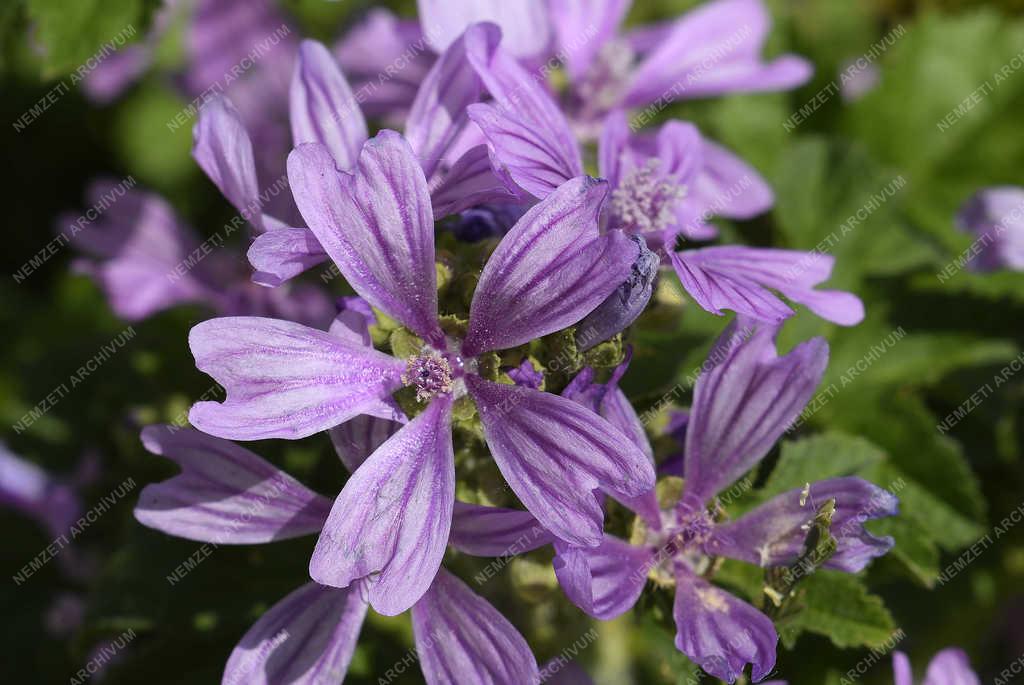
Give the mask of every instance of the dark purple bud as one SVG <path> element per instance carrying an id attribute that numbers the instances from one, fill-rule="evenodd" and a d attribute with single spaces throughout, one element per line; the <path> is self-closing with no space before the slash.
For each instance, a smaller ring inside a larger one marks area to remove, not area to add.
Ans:
<path id="1" fill-rule="evenodd" d="M 481 206 L 464 211 L 459 214 L 459 222 L 452 228 L 453 232 L 458 239 L 465 242 L 477 242 L 488 238 L 504 236 L 519 219 L 525 211 L 525 206 L 517 204 L 494 204 Z"/>
<path id="2" fill-rule="evenodd" d="M 643 311 L 652 296 L 653 286 L 660 262 L 658 256 L 649 250 L 643 237 L 635 234 L 630 236 L 637 249 L 637 256 L 633 264 L 628 279 L 601 304 L 577 325 L 576 341 L 580 351 L 585 351 L 612 337 L 633 323 Z"/>

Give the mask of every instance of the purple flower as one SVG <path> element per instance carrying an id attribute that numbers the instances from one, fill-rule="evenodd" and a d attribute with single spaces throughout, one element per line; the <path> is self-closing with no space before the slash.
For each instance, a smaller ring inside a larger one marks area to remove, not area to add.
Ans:
<path id="1" fill-rule="evenodd" d="M 423 339 L 422 351 L 404 362 L 349 339 L 287 322 L 251 317 L 214 319 L 194 327 L 189 340 L 198 367 L 226 387 L 226 402 L 198 402 L 190 412 L 190 422 L 204 432 L 230 439 L 300 438 L 334 427 L 376 405 L 402 386 L 411 386 L 428 405 L 356 470 L 337 500 L 310 563 L 316 581 L 341 588 L 374 573 L 370 601 L 378 611 L 394 614 L 409 608 L 422 594 L 439 566 L 448 536 L 454 496 L 454 466 L 450 428 L 452 404 L 467 394 L 476 405 L 492 455 L 515 493 L 545 527 L 574 544 L 593 545 L 600 541 L 603 515 L 592 493 L 597 487 L 622 497 L 633 497 L 653 486 L 653 469 L 643 454 L 607 422 L 571 401 L 533 389 L 496 383 L 479 375 L 479 355 L 518 346 L 576 323 L 605 299 L 627 276 L 631 267 L 623 234 L 598 235 L 597 217 L 607 193 L 606 184 L 584 177 L 573 179 L 529 210 L 504 238 L 486 264 L 473 297 L 466 336 L 460 340 L 445 333 L 438 319 L 432 210 L 425 175 L 409 144 L 399 134 L 386 130 L 366 143 L 352 172 L 340 171 L 330 150 L 320 143 L 301 144 L 288 159 L 295 198 L 313 233 L 357 294 Z"/>
<path id="2" fill-rule="evenodd" d="M 302 285 L 276 291 L 254 285 L 238 263 L 240 255 L 222 244 L 227 228 L 218 241 L 202 243 L 191 227 L 185 225 L 166 201 L 158 195 L 107 180 L 92 183 L 86 194 L 92 208 L 105 207 L 93 220 L 87 221 L 88 212 L 78 218 L 66 212 L 57 220 L 61 235 L 86 256 L 76 259 L 72 265 L 75 270 L 92 278 L 104 292 L 111 307 L 118 316 L 131 321 L 142 320 L 160 311 L 184 304 L 202 304 L 222 315 L 272 315 L 317 326 L 326 326 L 335 314 L 330 298 L 314 286 Z"/>
<path id="3" fill-rule="evenodd" d="M 800 86 L 810 78 L 813 69 L 805 59 L 787 54 L 765 64 L 760 57 L 772 20 L 761 0 L 713 0 L 674 20 L 620 34 L 621 24 L 631 4 L 628 0 L 552 0 L 551 15 L 559 55 L 566 55 L 566 68 L 571 84 L 571 104 L 580 123 L 599 121 L 607 112 L 620 108 L 652 108 L 644 116 L 648 120 L 670 101 L 717 96 L 730 93 L 784 90 Z"/>
<path id="4" fill-rule="evenodd" d="M 726 308 L 766 322 L 778 322 L 794 313 L 790 307 L 770 291 L 776 290 L 789 299 L 803 304 L 825 319 L 844 325 L 853 325 L 863 319 L 863 305 L 857 297 L 843 292 L 814 289 L 830 277 L 834 258 L 825 254 L 776 249 L 723 246 L 675 252 L 678 238 L 704 240 L 715 236 L 715 230 L 706 223 L 714 215 L 746 220 L 769 209 L 774 201 L 772 191 L 758 173 L 727 150 L 702 138 L 693 125 L 677 121 L 668 122 L 655 134 L 631 134 L 624 113 L 616 112 L 608 116 L 599 144 L 598 156 L 601 175 L 608 180 L 613 190 L 603 222 L 611 229 L 643 235 L 651 247 L 659 250 L 663 263 L 672 265 L 686 290 L 701 307 L 718 315 Z M 478 71 L 494 101 L 469 105 L 469 116 L 484 133 L 494 168 L 515 187 L 541 199 L 566 180 L 583 172 L 580 151 L 568 123 L 555 104 L 515 60 L 498 47 L 489 63 L 479 65 Z"/>
<path id="5" fill-rule="evenodd" d="M 956 648 L 948 648 L 939 652 L 930 663 L 922 685 L 980 685 L 980 681 L 976 673 L 971 669 L 968 657 L 963 650 Z M 914 685 L 913 675 L 908 657 L 902 652 L 896 651 L 893 657 L 894 685 Z"/>
<path id="6" fill-rule="evenodd" d="M 960 230 L 977 236 L 975 243 L 981 245 L 981 252 L 969 262 L 969 269 L 985 272 L 1003 268 L 1018 271 L 1024 270 L 1024 188 L 1013 186 L 1002 186 L 981 190 L 964 203 L 956 217 L 957 225 Z"/>
<path id="7" fill-rule="evenodd" d="M 483 144 L 471 145 L 457 154 L 452 154 L 467 127 L 466 106 L 481 99 L 483 86 L 475 65 L 488 59 L 497 48 L 500 34 L 494 25 L 474 25 L 448 47 L 423 78 L 406 123 L 406 137 L 428 181 L 434 217 L 440 218 L 483 203 L 516 201 L 520 198 L 495 176 Z M 197 160 L 243 215 L 253 218 L 259 235 L 248 255 L 257 273 L 255 280 L 266 285 L 277 285 L 327 258 L 323 249 L 310 229 L 289 227 L 252 210 L 260 206 L 250 144 L 243 127 L 224 104 L 213 106 L 197 132 Z M 302 42 L 289 96 L 292 136 L 295 144 L 320 143 L 330 151 L 338 167 L 348 172 L 355 166 L 358 153 L 367 139 L 367 125 L 359 105 L 338 65 L 324 46 L 311 40 Z"/>
<path id="8" fill-rule="evenodd" d="M 855 573 L 892 547 L 892 538 L 877 538 L 863 529 L 864 520 L 896 514 L 897 501 L 891 494 L 859 478 L 835 478 L 776 496 L 733 522 L 721 521 L 715 516 L 717 495 L 759 463 L 804 407 L 822 377 L 827 361 L 827 345 L 819 338 L 803 343 L 781 358 L 775 353 L 773 327 L 758 327 L 748 339 L 742 339 L 735 324 L 721 338 L 709 359 L 721 361 L 698 379 L 685 435 L 684 486 L 678 502 L 661 511 L 653 491 L 629 503 L 643 520 L 643 539 L 635 545 L 606 534 L 599 547 L 581 548 L 556 540 L 555 572 L 565 592 L 576 605 L 595 618 L 610 619 L 628 610 L 637 600 L 649 576 L 662 586 L 675 586 L 676 647 L 712 675 L 733 683 L 748 662 L 753 666 L 753 680 L 764 678 L 774 668 L 777 637 L 772 621 L 752 607 L 702 578 L 710 556 L 725 556 L 766 567 L 790 565 L 800 557 L 806 535 L 805 525 L 814 519 L 819 504 L 833 497 L 837 503 L 832 529 L 839 548 L 823 567 Z M 646 445 L 646 438 L 635 414 L 622 410 L 619 420 L 635 425 L 625 433 Z M 602 404 L 618 395 L 605 394 Z M 605 416 L 618 402 L 602 409 Z"/>
<path id="9" fill-rule="evenodd" d="M 256 455 L 228 441 L 173 426 L 149 426 L 141 434 L 147 450 L 178 462 L 183 473 L 162 483 L 145 487 L 134 514 L 141 523 L 169 534 L 218 545 L 269 542 L 318 532 L 329 517 L 330 502 Z M 222 683 L 256 684 L 341 682 L 347 672 L 368 606 L 374 599 L 373 581 L 368 579 L 341 589 L 307 582 L 271 607 L 245 634 L 228 659 Z M 508 620 L 455 576 L 436 568 L 423 595 L 410 608 L 420 665 L 427 682 L 434 685 L 476 682 L 509 685 L 538 682 L 538 667 L 529 646 Z M 522 552 L 550 542 L 550 536 L 526 513 L 460 503 L 456 503 L 451 544 L 467 554 L 500 555 L 516 541 Z M 344 459 L 346 466 L 356 466 L 390 434 L 384 419 L 369 418 L 383 427 L 359 433 L 365 438 L 352 446 L 362 458 Z"/>

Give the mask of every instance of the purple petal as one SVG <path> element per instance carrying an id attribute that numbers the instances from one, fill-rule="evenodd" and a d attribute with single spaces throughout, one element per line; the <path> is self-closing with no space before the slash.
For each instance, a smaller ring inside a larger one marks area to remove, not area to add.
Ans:
<path id="1" fill-rule="evenodd" d="M 766 64 L 759 58 L 770 26 L 770 18 L 761 0 L 718 0 L 705 4 L 678 19 L 668 34 L 639 65 L 633 75 L 625 97 L 625 105 L 637 108 L 665 97 L 670 100 L 715 96 L 735 92 L 769 91 L 790 89 L 805 83 L 813 73 L 810 64 L 802 58 L 786 55 Z"/>
<path id="2" fill-rule="evenodd" d="M 598 487 L 618 497 L 635 497 L 654 487 L 654 473 L 650 461 L 629 439 L 599 416 L 568 399 L 526 388 L 494 383 L 472 375 L 466 377 L 466 384 L 479 410 L 487 443 L 499 468 L 512 489 L 531 513 L 551 532 L 572 545 L 596 546 L 602 541 L 603 513 L 594 492 Z"/>
<path id="3" fill-rule="evenodd" d="M 369 601 L 378 613 L 396 615 L 410 608 L 426 591 L 438 571 L 449 536 L 454 498 L 454 459 L 450 426 L 451 399 L 438 397 L 424 411 L 383 444 L 353 474 L 336 500 L 310 562 L 310 576 L 318 582 L 342 588 L 361 578 L 369 577 Z"/>
<path id="4" fill-rule="evenodd" d="M 477 505 L 456 501 L 454 507 L 454 514 L 449 544 L 460 551 L 474 556 L 501 557 L 524 553 L 551 543 L 555 539 L 529 512 Z"/>
<path id="5" fill-rule="evenodd" d="M 383 7 L 373 7 L 366 14 L 366 18 L 352 28 L 335 46 L 335 53 L 355 92 L 356 97 L 367 116 L 394 119 L 408 110 L 421 84 L 434 60 L 434 56 L 420 30 L 418 21 L 401 19 Z"/>
<path id="6" fill-rule="evenodd" d="M 101 60 L 92 71 L 87 72 L 82 86 L 87 97 L 95 102 L 103 104 L 111 102 L 133 83 L 141 77 L 150 65 L 152 58 L 152 52 L 148 44 L 136 44 L 126 46 Z"/>
<path id="7" fill-rule="evenodd" d="M 429 685 L 503 685 L 539 683 L 539 674 L 536 660 L 525 640 L 508 620 L 484 599 L 472 592 L 466 584 L 445 570 L 441 570 L 428 591 L 412 609 L 413 629 L 424 678 Z"/>
<path id="8" fill-rule="evenodd" d="M 312 232 L 306 228 L 286 227 L 268 231 L 256 237 L 247 253 L 249 261 L 255 271 L 253 278 L 254 282 L 264 285 L 275 287 L 296 276 L 308 269 L 327 260 L 328 257 Z"/>
<path id="9" fill-rule="evenodd" d="M 636 251 L 627 279 L 610 295 L 579 323 L 576 337 L 579 351 L 583 352 L 611 338 L 631 325 L 644 311 L 651 298 L 661 258 L 649 249 L 642 235 L 633 234 L 628 236 Z M 580 340 L 586 335 L 586 343 Z"/>
<path id="10" fill-rule="evenodd" d="M 736 520 L 716 526 L 712 537 L 703 547 L 708 554 L 729 557 L 765 567 L 787 565 L 797 560 L 803 551 L 809 525 L 813 520 L 819 506 L 829 499 L 835 499 L 836 510 L 832 520 L 831 532 L 838 544 L 836 552 L 823 567 L 853 573 L 861 571 L 873 558 L 883 555 L 895 544 L 891 537 L 875 537 L 864 528 L 864 521 L 898 514 L 898 500 L 891 493 L 860 478 L 844 477 L 812 483 L 807 493 L 800 488 L 778 495 Z"/>
<path id="11" fill-rule="evenodd" d="M 0 505 L 12 508 L 33 519 L 46 528 L 47 532 L 53 537 L 65 534 L 78 518 L 84 509 L 81 499 L 75 489 L 62 483 L 35 464 L 13 454 L 4 443 L 0 441 Z"/>
<path id="12" fill-rule="evenodd" d="M 473 104 L 468 109 L 470 119 L 478 125 L 485 135 L 495 167 L 504 169 L 518 185 L 538 198 L 544 198 L 566 181 L 584 174 L 579 146 L 563 113 L 533 75 L 528 72 L 500 46 L 489 53 L 489 44 L 479 40 L 467 45 L 467 55 L 494 100 L 493 104 Z"/>
<path id="13" fill-rule="evenodd" d="M 350 472 L 354 472 L 375 450 L 394 434 L 398 432 L 407 421 L 403 415 L 401 421 L 369 415 L 361 415 L 329 430 L 330 439 L 341 461 Z"/>
<path id="14" fill-rule="evenodd" d="M 775 348 L 773 329 L 765 327 L 757 330 L 750 339 L 735 346 L 721 364 L 705 372 L 696 382 L 685 447 L 685 489 L 687 505 L 702 504 L 740 477 L 762 459 L 807 404 L 824 373 L 828 359 L 828 345 L 822 338 L 816 338 L 798 345 L 787 355 L 778 358 Z"/>
<path id="15" fill-rule="evenodd" d="M 236 80 L 241 64 L 254 61 L 252 55 L 257 53 L 259 61 L 254 77 L 282 63 L 289 65 L 296 33 L 271 0 L 199 0 L 196 4 L 186 36 L 188 68 L 185 78 L 188 89 L 195 94 L 201 94 L 212 88 L 233 83 L 227 77 L 233 73 Z"/>
<path id="16" fill-rule="evenodd" d="M 699 173 L 695 177 L 689 189 L 688 201 L 693 201 L 706 216 L 720 216 L 743 220 L 752 218 L 769 210 L 774 205 L 774 192 L 758 171 L 726 148 L 704 138 L 701 142 L 703 163 Z"/>
<path id="17" fill-rule="evenodd" d="M 605 118 L 598 144 L 598 162 L 600 176 L 608 181 L 612 188 L 617 188 L 621 180 L 628 171 L 636 166 L 630 146 L 631 135 L 627 113 L 617 110 L 608 114 Z"/>
<path id="18" fill-rule="evenodd" d="M 559 48 L 558 54 L 562 57 L 571 82 L 579 82 L 587 75 L 601 49 L 610 41 L 616 38 L 623 20 L 631 4 L 631 0 L 550 0 L 549 5 L 550 20 L 554 29 Z"/>
<path id="19" fill-rule="evenodd" d="M 468 332 L 462 348 L 465 354 L 474 356 L 486 351 L 513 347 L 576 323 L 608 297 L 629 276 L 635 251 L 628 237 L 618 232 L 598 237 L 597 218 L 607 193 L 607 184 L 587 177 L 580 177 L 568 182 L 543 201 L 530 209 L 504 238 L 485 265 L 472 301 Z"/>
<path id="20" fill-rule="evenodd" d="M 418 0 L 419 15 L 424 32 L 431 46 L 438 52 L 443 52 L 453 43 L 472 25 L 481 22 L 491 22 L 500 26 L 504 48 L 517 58 L 537 58 L 547 51 L 551 40 L 551 31 L 544 0 L 520 0 L 510 3 L 503 0 Z"/>
<path id="21" fill-rule="evenodd" d="M 911 664 L 906 654 L 897 650 L 893 655 L 894 685 L 914 685 Z"/>
<path id="22" fill-rule="evenodd" d="M 956 217 L 956 224 L 959 230 L 972 234 L 976 239 L 974 244 L 983 246 L 979 253 L 971 257 L 967 263 L 970 269 L 983 272 L 1004 268 L 1015 270 L 1024 270 L 1024 188 L 1013 186 L 996 186 L 982 189 L 970 197 L 960 208 Z"/>
<path id="23" fill-rule="evenodd" d="M 939 652 L 930 663 L 924 680 L 923 685 L 980 685 L 980 681 L 977 675 L 971 668 L 967 654 L 963 650 L 956 648 L 948 648 Z"/>
<path id="24" fill-rule="evenodd" d="M 206 101 L 202 106 L 194 133 L 193 157 L 209 178 L 247 221 L 251 223 L 261 234 L 264 230 L 258 182 L 251 140 L 238 112 L 226 98 L 218 96 Z"/>
<path id="25" fill-rule="evenodd" d="M 438 219 L 482 204 L 495 203 L 518 203 L 529 197 L 515 188 L 514 184 L 505 181 L 494 171 L 486 145 L 480 145 L 469 149 L 458 159 L 435 186 L 431 194 L 434 216 Z"/>
<path id="26" fill-rule="evenodd" d="M 822 318 L 843 325 L 855 325 L 863 319 L 864 311 L 861 301 L 855 295 L 839 291 L 814 290 L 814 286 L 829 278 L 834 258 L 820 253 L 764 248 L 752 248 L 736 246 L 722 246 L 670 253 L 671 262 L 683 285 L 698 304 L 708 311 L 720 315 L 723 309 L 730 309 L 762 321 L 778 322 L 792 315 L 792 310 L 768 289 L 776 289 L 791 300 L 805 305 Z"/>
<path id="27" fill-rule="evenodd" d="M 323 44 L 310 40 L 304 40 L 300 47 L 289 94 L 289 115 L 294 145 L 317 142 L 327 147 L 333 155 L 339 168 L 347 170 L 355 166 L 361 149 L 368 137 L 366 122 L 347 82 L 334 58 Z"/>
<path id="28" fill-rule="evenodd" d="M 250 451 L 228 441 L 212 437 L 191 429 L 162 425 L 146 427 L 142 432 L 141 439 L 147 450 L 175 461 L 182 468 L 182 473 L 166 481 L 145 486 L 140 496 L 134 515 L 140 523 L 178 537 L 221 544 L 245 544 L 270 542 L 319 532 L 330 511 L 330 501 L 305 487 L 293 478 Z"/>
<path id="29" fill-rule="evenodd" d="M 647 548 L 637 547 L 615 537 L 606 535 L 598 547 L 576 547 L 556 542 L 557 553 L 553 561 L 554 570 L 561 586 L 569 599 L 588 615 L 604 620 L 609 620 L 624 613 L 634 606 L 644 588 L 653 559 L 652 551 Z"/>
<path id="30" fill-rule="evenodd" d="M 752 665 L 752 680 L 757 683 L 772 671 L 775 665 L 778 637 L 772 621 L 758 610 L 723 590 L 710 584 L 685 567 L 679 566 L 676 571 L 677 581 L 673 615 L 677 626 L 676 647 L 711 675 L 733 684 L 748 663 Z"/>
<path id="31" fill-rule="evenodd" d="M 360 413 L 369 405 L 389 395 L 400 386 L 404 363 L 377 351 L 354 345 L 322 331 L 285 321 L 252 317 L 226 317 L 201 322 L 191 330 L 189 341 L 198 369 L 208 374 L 226 388 L 227 398 L 223 403 L 200 402 L 191 407 L 189 422 L 204 432 L 229 439 L 252 440 L 271 438 L 297 439 L 328 429 Z"/>
<path id="32" fill-rule="evenodd" d="M 242 638 L 229 657 L 221 685 L 241 683 L 248 685 L 266 685 L 339 682 L 344 678 L 353 655 L 367 608 L 357 588 L 341 589 L 307 583 L 291 593 L 267 610 Z"/>
<path id="33" fill-rule="evenodd" d="M 449 45 L 427 75 L 414 100 L 406 125 L 406 137 L 421 163 L 426 177 L 431 178 L 444 156 L 467 122 L 466 107 L 480 100 L 483 84 L 467 57 L 467 45 L 472 44 L 490 59 L 501 38 L 500 31 L 492 24 L 470 26 L 463 35 Z"/>
<path id="34" fill-rule="evenodd" d="M 427 184 L 420 166 L 408 144 L 394 131 L 383 131 L 364 145 L 353 175 L 338 171 L 329 150 L 318 144 L 304 144 L 293 150 L 288 159 L 289 178 L 300 210 L 314 234 L 350 284 L 363 298 L 429 340 L 443 340 L 437 321 L 436 274 L 434 260 L 434 226 Z"/>

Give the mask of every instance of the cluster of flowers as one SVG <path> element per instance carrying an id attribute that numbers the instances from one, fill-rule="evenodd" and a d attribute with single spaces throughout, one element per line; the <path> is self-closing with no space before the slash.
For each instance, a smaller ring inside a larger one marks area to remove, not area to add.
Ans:
<path id="1" fill-rule="evenodd" d="M 760 0 L 716 0 L 667 23 L 623 31 L 629 0 L 419 0 L 420 23 L 375 10 L 332 49 L 289 32 L 249 75 L 203 102 L 195 130 L 195 160 L 251 227 L 250 268 L 227 248 L 207 249 L 161 197 L 135 190 L 70 240 L 91 256 L 76 265 L 99 282 L 116 312 L 133 320 L 184 302 L 203 302 L 220 316 L 195 325 L 188 339 L 198 367 L 225 387 L 226 400 L 194 404 L 187 427 L 149 426 L 141 436 L 147 450 L 176 461 L 182 474 L 144 489 L 135 516 L 144 524 L 176 536 L 221 544 L 254 544 L 318 533 L 308 582 L 278 602 L 245 635 L 228 660 L 224 682 L 293 683 L 342 679 L 368 608 L 389 616 L 410 610 L 423 674 L 429 683 L 538 683 L 542 672 L 525 640 L 508 620 L 442 565 L 447 549 L 483 557 L 552 546 L 554 571 L 567 597 L 588 615 L 607 620 L 631 609 L 650 580 L 675 592 L 676 647 L 710 674 L 733 683 L 749 664 L 756 682 L 774 671 L 778 638 L 771 618 L 711 582 L 717 557 L 784 569 L 807 559 L 809 532 L 827 501 L 835 546 L 817 565 L 855 574 L 894 544 L 865 530 L 864 521 L 897 513 L 895 496 L 854 476 L 827 480 L 774 497 L 734 520 L 727 519 L 718 496 L 761 461 L 807 405 L 828 364 L 826 341 L 812 338 L 780 357 L 775 333 L 793 311 L 780 295 L 841 326 L 863 319 L 862 303 L 849 293 L 816 289 L 831 273 L 833 258 L 819 253 L 728 245 L 693 247 L 719 237 L 711 217 L 750 219 L 773 206 L 773 191 L 753 168 L 682 120 L 649 131 L 631 127 L 630 112 L 654 113 L 671 100 L 797 87 L 811 77 L 810 65 L 798 56 L 760 59 L 770 20 Z M 619 386 L 632 352 L 622 339 L 648 305 L 659 279 L 676 279 L 693 303 L 714 314 L 737 313 L 709 354 L 688 411 L 675 413 L 666 431 L 682 450 L 658 465 L 645 427 Z M 269 3 L 199 2 L 188 37 L 194 60 L 187 87 L 205 93 L 254 42 L 286 22 Z M 327 431 L 351 476 L 333 503 L 233 441 L 303 438 Z M 471 483 L 492 462 L 508 485 L 508 506 L 456 500 L 457 484 Z M 320 286 L 291 279 L 329 261 L 358 295 L 334 302 Z M 605 532 L 607 497 L 636 514 L 629 541 Z M 99 73 L 119 85 L 141 67 L 119 63 L 125 74 Z M 400 128 L 369 135 L 367 116 Z M 582 160 L 596 138 L 596 178 Z M 560 90 L 550 86 L 553 63 L 568 79 Z M 261 192 L 286 176 L 290 194 Z M 897 659 L 898 682 L 909 682 L 909 666 Z"/>

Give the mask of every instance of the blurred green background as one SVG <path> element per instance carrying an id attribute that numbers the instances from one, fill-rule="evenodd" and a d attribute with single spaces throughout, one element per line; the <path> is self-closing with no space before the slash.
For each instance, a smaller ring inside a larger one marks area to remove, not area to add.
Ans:
<path id="1" fill-rule="evenodd" d="M 898 546 L 858 581 L 823 576 L 807 586 L 812 608 L 785 625 L 777 672 L 794 684 L 836 683 L 896 629 L 906 633 L 898 647 L 910 652 L 920 673 L 932 654 L 948 644 L 965 647 L 986 683 L 1024 652 L 1024 529 L 1012 528 L 957 577 L 938 588 L 938 573 L 1024 501 L 1024 373 L 1014 377 L 945 435 L 935 425 L 1024 350 L 1024 273 L 959 274 L 942 284 L 934 275 L 971 242 L 953 229 L 953 213 L 981 186 L 1024 183 L 1024 70 L 1016 72 L 947 131 L 937 122 L 1024 48 L 1024 1 L 768 0 L 776 20 L 768 52 L 797 51 L 817 66 L 813 81 L 796 92 L 729 97 L 674 106 L 661 116 L 689 118 L 757 166 L 777 190 L 776 210 L 744 225 L 721 223 L 726 236 L 754 244 L 812 249 L 897 178 L 899 189 L 836 245 L 837 269 L 831 284 L 862 296 L 869 315 L 861 326 L 843 330 L 802 314 L 784 331 L 788 343 L 823 333 L 833 346 L 826 382 L 842 387 L 770 460 L 780 467 L 762 477 L 765 491 L 819 475 L 856 472 L 884 486 L 903 478 L 903 516 L 884 525 Z M 0 283 L 0 423 L 10 450 L 59 475 L 71 474 L 86 450 L 100 455 L 101 477 L 83 493 L 87 507 L 131 477 L 139 488 L 175 472 L 169 464 L 144 452 L 136 436 L 142 424 L 172 420 L 211 384 L 193 365 L 186 343 L 188 329 L 209 314 L 198 308 L 179 308 L 141 322 L 127 347 L 24 433 L 8 428 L 124 328 L 90 280 L 69 273 L 72 250 L 63 250 L 20 284 L 9 276 L 52 238 L 56 213 L 84 206 L 84 187 L 97 176 L 132 177 L 168 198 L 182 217 L 208 236 L 234 213 L 191 160 L 189 127 L 170 133 L 163 123 L 185 104 L 168 75 L 181 65 L 180 26 L 161 41 L 155 68 L 113 105 L 97 107 L 73 89 L 23 132 L 13 131 L 12 123 L 121 25 L 147 26 L 155 9 L 153 0 L 6 0 L 0 11 L 5 234 Z M 9 578 L 51 540 L 31 520 L 0 509 L 4 538 L 0 602 L 5 658 L 0 661 L 0 683 L 66 683 L 85 663 L 95 642 L 132 628 L 138 636 L 103 675 L 104 683 L 217 683 L 230 650 L 260 613 L 304 580 L 313 538 L 261 546 L 220 549 L 173 588 L 164 578 L 200 545 L 147 530 L 132 519 L 133 492 L 90 527 L 77 543 L 100 561 L 98 575 L 88 582 L 70 582 L 52 562 L 19 586 Z M 662 600 L 647 598 L 638 612 L 598 626 L 599 638 L 581 652 L 580 661 L 601 684 L 687 683 L 693 668 L 673 649 L 671 619 Z M 590 626 L 541 575 L 543 555 L 515 564 L 480 590 L 524 632 L 542 662 L 574 643 Z M 688 308 L 673 329 L 649 335 L 626 383 L 640 411 L 699 363 L 723 321 Z M 346 477 L 325 435 L 298 442 L 259 442 L 252 449 L 331 497 Z M 855 103 L 833 96 L 791 132 L 783 126 L 791 114 L 838 78 L 844 66 L 891 33 L 900 35 L 879 57 L 879 84 Z M 372 683 L 412 645 L 407 618 L 368 620 L 347 683 Z M 330 40 L 372 3 L 289 0 L 282 3 L 308 35 Z M 49 634 L 42 616 L 65 591 L 86 598 L 86 622 L 66 640 Z M 671 18 L 695 2 L 647 0 L 635 3 L 631 24 Z M 842 376 L 869 351 L 899 329 L 901 338 L 846 388 Z M 860 679 L 867 684 L 892 682 L 887 654 Z M 758 583 L 740 568 L 722 575 L 740 594 Z M 485 562 L 462 558 L 452 561 L 466 579 Z M 414 3 L 385 3 L 411 17 Z M 421 682 L 415 670 L 393 682 Z"/>

